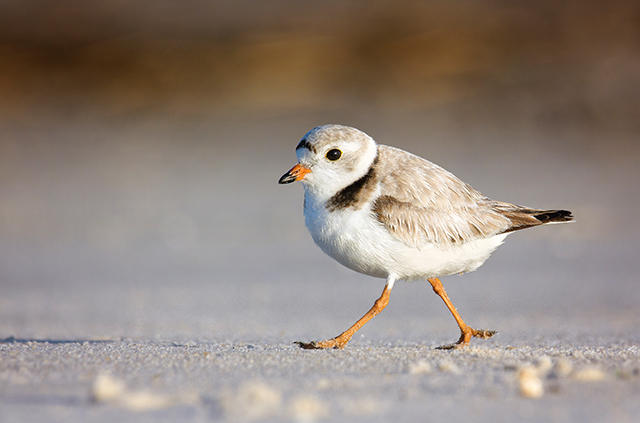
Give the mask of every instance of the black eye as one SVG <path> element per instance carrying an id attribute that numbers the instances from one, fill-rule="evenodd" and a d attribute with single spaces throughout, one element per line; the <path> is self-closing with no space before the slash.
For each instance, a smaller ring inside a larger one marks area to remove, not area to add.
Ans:
<path id="1" fill-rule="evenodd" d="M 326 158 L 331 161 L 335 161 L 339 159 L 341 157 L 342 153 L 339 149 L 330 149 L 326 154 Z"/>

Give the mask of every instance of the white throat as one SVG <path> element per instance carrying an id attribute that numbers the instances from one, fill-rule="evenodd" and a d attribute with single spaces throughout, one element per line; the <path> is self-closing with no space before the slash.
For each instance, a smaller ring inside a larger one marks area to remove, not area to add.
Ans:
<path id="1" fill-rule="evenodd" d="M 347 169 L 339 166 L 313 166 L 312 171 L 303 181 L 306 196 L 314 197 L 315 202 L 325 202 L 334 196 L 339 192 L 365 176 L 370 169 L 377 155 L 377 145 L 372 141 L 362 153 L 358 156 L 358 160 L 351 166 Z"/>

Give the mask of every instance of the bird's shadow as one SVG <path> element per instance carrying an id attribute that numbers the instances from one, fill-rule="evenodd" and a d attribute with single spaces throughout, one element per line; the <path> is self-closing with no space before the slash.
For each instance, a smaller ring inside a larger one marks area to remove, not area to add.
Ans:
<path id="1" fill-rule="evenodd" d="M 0 340 L 0 344 L 19 343 L 32 343 L 55 344 L 95 344 L 112 343 L 116 341 L 110 340 L 103 340 L 81 339 L 52 339 L 44 338 L 46 339 L 26 338 L 18 338 L 11 336 Z"/>

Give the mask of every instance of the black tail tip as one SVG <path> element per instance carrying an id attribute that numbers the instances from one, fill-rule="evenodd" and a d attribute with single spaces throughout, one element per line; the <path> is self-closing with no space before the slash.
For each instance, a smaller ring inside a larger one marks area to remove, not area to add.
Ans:
<path id="1" fill-rule="evenodd" d="M 574 218 L 571 211 L 565 210 L 548 210 L 550 211 L 545 211 L 534 215 L 534 217 L 542 223 L 563 222 L 569 222 L 574 220 Z"/>

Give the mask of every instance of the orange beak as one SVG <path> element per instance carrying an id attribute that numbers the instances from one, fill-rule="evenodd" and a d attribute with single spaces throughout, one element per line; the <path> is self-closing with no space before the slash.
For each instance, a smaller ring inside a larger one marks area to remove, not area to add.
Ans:
<path id="1" fill-rule="evenodd" d="M 305 167 L 298 163 L 291 169 L 280 178 L 278 182 L 280 184 L 286 184 L 290 183 L 304 179 L 305 175 L 311 172 L 311 170 Z"/>

